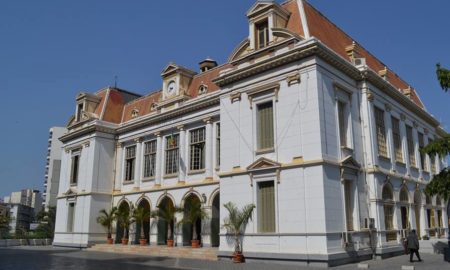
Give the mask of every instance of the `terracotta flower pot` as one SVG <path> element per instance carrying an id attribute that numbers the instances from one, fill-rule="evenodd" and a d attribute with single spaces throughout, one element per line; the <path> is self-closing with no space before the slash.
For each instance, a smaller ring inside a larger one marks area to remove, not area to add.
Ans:
<path id="1" fill-rule="evenodd" d="M 113 244 L 114 240 L 113 238 L 108 238 L 107 241 L 108 244 L 111 245 Z"/>
<path id="2" fill-rule="evenodd" d="M 147 239 L 140 239 L 139 241 L 141 246 L 146 246 L 147 244 Z"/>
<path id="3" fill-rule="evenodd" d="M 122 239 L 121 241 L 122 245 L 128 245 L 128 239 Z"/>
<path id="4" fill-rule="evenodd" d="M 167 240 L 167 246 L 169 247 L 173 247 L 174 245 L 174 240 Z"/>
<path id="5" fill-rule="evenodd" d="M 236 263 L 243 263 L 244 259 L 243 254 L 240 252 L 235 252 L 233 255 L 233 262 Z"/>
<path id="6" fill-rule="evenodd" d="M 192 248 L 199 248 L 200 246 L 200 241 L 198 240 L 191 240 L 191 244 Z"/>

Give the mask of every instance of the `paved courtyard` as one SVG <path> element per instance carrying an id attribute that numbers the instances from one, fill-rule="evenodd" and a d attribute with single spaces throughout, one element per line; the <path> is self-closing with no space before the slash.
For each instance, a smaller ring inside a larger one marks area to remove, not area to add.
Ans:
<path id="1" fill-rule="evenodd" d="M 234 264 L 228 261 L 207 261 L 187 259 L 178 259 L 163 257 L 157 257 L 88 251 L 73 249 L 65 249 L 49 247 L 17 247 L 15 248 L 0 248 L 0 270 L 18 270 L 39 269 L 54 270 L 65 269 L 69 270 L 74 269 L 80 270 L 101 269 L 115 270 L 166 269 L 187 269 L 191 270 L 196 269 L 210 269 L 217 270 L 228 269 L 269 270 L 318 269 L 314 267 L 298 266 L 257 263 Z M 384 260 L 362 262 L 370 265 L 370 269 L 401 269 L 401 265 L 413 265 L 420 270 L 439 270 L 450 269 L 450 263 L 444 262 L 442 255 L 421 254 L 425 262 L 409 264 L 407 256 L 396 257 Z M 330 268 L 338 270 L 357 269 L 357 264 L 353 264 Z"/>

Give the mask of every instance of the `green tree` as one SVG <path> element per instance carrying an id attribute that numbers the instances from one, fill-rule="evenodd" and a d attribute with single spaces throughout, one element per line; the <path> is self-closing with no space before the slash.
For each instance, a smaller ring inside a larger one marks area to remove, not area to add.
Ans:
<path id="1" fill-rule="evenodd" d="M 132 215 L 136 222 L 140 224 L 140 239 L 145 239 L 144 222 L 150 220 L 150 212 L 149 210 L 144 208 L 145 207 L 134 207 L 133 213 Z"/>
<path id="2" fill-rule="evenodd" d="M 99 212 L 100 214 L 97 218 L 97 222 L 105 228 L 108 234 L 107 236 L 109 240 L 110 239 L 112 238 L 112 232 L 113 224 L 116 219 L 116 215 L 118 210 L 117 207 L 113 207 L 108 211 L 105 209 L 100 210 Z"/>
<path id="3" fill-rule="evenodd" d="M 167 239 L 169 240 L 173 240 L 174 222 L 176 218 L 176 213 L 184 211 L 180 208 L 172 205 L 166 205 L 168 206 L 158 208 L 157 210 L 152 211 L 151 216 L 152 217 L 156 218 L 161 219 L 167 222 Z"/>
<path id="4" fill-rule="evenodd" d="M 11 219 L 10 218 L 9 216 L 0 216 L 0 239 L 1 239 L 8 235 L 9 233 L 10 228 L 9 224 Z"/>
<path id="5" fill-rule="evenodd" d="M 450 199 L 450 166 L 442 170 L 439 174 L 435 175 L 427 186 L 425 192 L 431 196 L 438 195 L 442 197 L 446 200 Z M 433 159 L 435 156 L 444 157 L 450 155 L 450 135 L 447 135 L 441 138 L 434 141 L 426 146 L 420 150 L 422 153 L 430 155 Z M 443 90 L 447 92 L 450 87 L 450 70 L 444 68 L 437 64 L 437 77 L 440 84 Z"/>
<path id="6" fill-rule="evenodd" d="M 446 93 L 450 87 L 450 70 L 447 69 L 440 66 L 440 64 L 437 64 L 437 74 L 438 80 L 442 88 Z"/>
<path id="7" fill-rule="evenodd" d="M 131 218 L 132 218 L 131 214 L 133 210 L 133 208 L 130 212 L 130 209 L 126 208 L 119 208 L 116 214 L 117 220 L 117 221 L 122 228 L 123 230 L 123 235 L 122 240 L 128 239 L 128 237 L 127 233 L 131 224 L 133 222 Z"/>
<path id="8" fill-rule="evenodd" d="M 39 237 L 46 238 L 53 238 L 54 236 L 55 225 L 56 215 L 56 207 L 49 207 L 49 208 L 46 212 L 43 208 L 36 216 L 36 218 L 39 223 L 39 224 L 35 231 L 35 235 Z"/>
<path id="9" fill-rule="evenodd" d="M 197 225 L 197 221 L 198 219 L 202 220 L 208 218 L 209 216 L 207 212 L 203 209 L 200 201 L 198 200 L 187 200 L 186 203 L 187 205 L 185 206 L 187 210 L 184 214 L 184 215 L 180 223 L 185 224 L 192 224 L 193 233 L 192 238 L 192 240 L 198 240 Z"/>
<path id="10" fill-rule="evenodd" d="M 233 236 L 235 243 L 235 254 L 242 254 L 242 247 L 240 238 L 241 238 L 249 221 L 252 219 L 252 215 L 255 205 L 251 204 L 244 206 L 242 210 L 238 209 L 236 205 L 232 202 L 229 202 L 223 205 L 229 211 L 229 216 L 224 219 L 224 223 L 223 227 L 228 231 L 226 232 Z"/>

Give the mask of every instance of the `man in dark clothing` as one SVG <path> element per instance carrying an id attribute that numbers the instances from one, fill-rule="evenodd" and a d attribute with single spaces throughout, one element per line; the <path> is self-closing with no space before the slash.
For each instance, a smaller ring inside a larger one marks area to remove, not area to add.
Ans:
<path id="1" fill-rule="evenodd" d="M 415 253 L 417 257 L 419 262 L 421 262 L 422 261 L 419 254 L 418 249 L 419 251 L 419 243 L 418 238 L 416 234 L 416 230 L 412 230 L 409 234 L 407 238 L 407 248 L 409 249 L 410 253 L 410 262 L 413 262 L 413 254 Z"/>

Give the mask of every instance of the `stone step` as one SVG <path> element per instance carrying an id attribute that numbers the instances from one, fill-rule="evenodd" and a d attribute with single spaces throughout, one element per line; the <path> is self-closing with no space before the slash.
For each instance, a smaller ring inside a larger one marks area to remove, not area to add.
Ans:
<path id="1" fill-rule="evenodd" d="M 98 244 L 94 245 L 88 249 L 89 251 L 110 252 L 117 253 L 138 254 L 143 255 L 156 256 L 186 258 L 193 258 L 207 260 L 217 260 L 217 248 L 201 248 L 179 247 L 174 247 L 170 248 L 165 246 L 148 246 L 126 245 L 122 245 L 118 244 L 114 245 Z"/>

